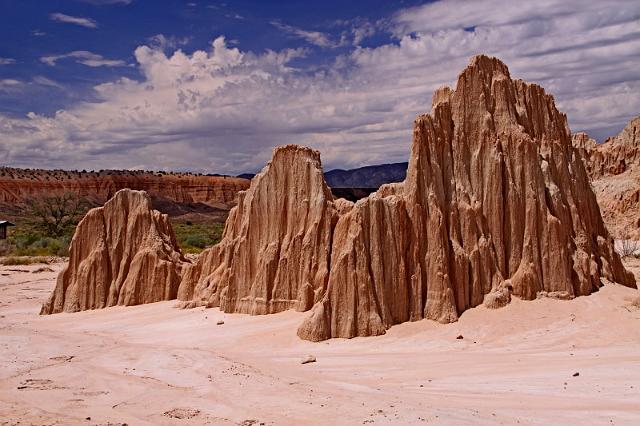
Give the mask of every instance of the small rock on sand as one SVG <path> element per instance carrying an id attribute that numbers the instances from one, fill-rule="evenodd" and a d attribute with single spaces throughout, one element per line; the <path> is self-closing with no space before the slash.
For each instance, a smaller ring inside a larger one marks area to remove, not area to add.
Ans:
<path id="1" fill-rule="evenodd" d="M 315 356 L 311 355 L 307 355 L 306 357 L 301 360 L 301 364 L 313 363 L 317 361 L 316 360 Z"/>
<path id="2" fill-rule="evenodd" d="M 224 323 L 224 321 L 222 320 L 218 320 L 216 323 L 216 325 L 223 325 Z"/>

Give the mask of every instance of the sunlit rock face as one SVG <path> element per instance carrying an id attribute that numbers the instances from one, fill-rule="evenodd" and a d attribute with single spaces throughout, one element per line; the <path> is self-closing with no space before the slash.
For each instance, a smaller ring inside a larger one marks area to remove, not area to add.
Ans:
<path id="1" fill-rule="evenodd" d="M 619 135 L 609 138 L 603 144 L 598 144 L 586 134 L 581 132 L 573 135 L 573 145 L 581 154 L 585 162 L 585 167 L 592 181 L 592 185 L 606 225 L 608 229 L 616 239 L 627 240 L 640 240 L 640 117 L 636 117 L 629 122 Z"/>
<path id="2" fill-rule="evenodd" d="M 133 305 L 175 299 L 181 278 L 181 270 L 186 261 L 181 254 L 167 216 L 152 209 L 150 196 L 145 192 L 125 189 L 116 193 L 104 206 L 90 210 L 77 227 L 71 243 L 69 263 L 58 277 L 55 289 L 49 299 L 42 307 L 41 314 L 50 314 L 62 312 L 73 312 L 119 305 Z"/>
<path id="3" fill-rule="evenodd" d="M 492 308 L 508 303 L 511 294 L 531 300 L 540 292 L 581 296 L 597 290 L 603 278 L 629 286 L 636 286 L 633 276 L 624 269 L 602 220 L 580 153 L 573 149 L 565 115 L 556 110 L 553 98 L 539 86 L 512 79 L 506 66 L 495 58 L 478 55 L 460 75 L 455 90 L 443 88 L 434 93 L 432 113 L 416 118 L 408 174 L 404 183 L 386 186 L 365 199 L 358 201 L 352 209 L 340 217 L 333 233 L 328 287 L 324 296 L 298 331 L 299 337 L 315 341 L 335 337 L 349 337 L 383 334 L 392 324 L 425 318 L 445 323 L 455 321 L 461 313 L 485 302 Z"/>
<path id="4" fill-rule="evenodd" d="M 609 138 L 603 144 L 598 144 L 586 134 L 581 132 L 573 135 L 573 144 L 577 149 L 581 151 L 586 163 L 586 167 L 591 179 L 595 180 L 604 177 L 621 174 L 632 168 L 640 168 L 640 116 L 631 120 L 619 135 Z"/>
<path id="5" fill-rule="evenodd" d="M 272 159 L 259 174 L 254 177 L 248 190 L 239 193 L 238 204 L 230 213 L 221 242 L 203 253 L 195 264 L 186 269 L 178 296 L 183 307 L 204 306 L 218 306 L 226 312 L 261 314 L 273 313 L 293 308 L 304 311 L 309 309 L 324 296 L 328 279 L 332 233 L 339 211 L 349 208 L 350 203 L 343 200 L 335 203 L 323 176 L 319 152 L 307 148 L 290 145 L 275 149 Z"/>

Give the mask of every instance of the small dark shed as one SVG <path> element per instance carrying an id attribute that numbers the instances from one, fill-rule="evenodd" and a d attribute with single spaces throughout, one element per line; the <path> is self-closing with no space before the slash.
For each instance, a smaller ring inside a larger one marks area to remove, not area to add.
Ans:
<path id="1" fill-rule="evenodd" d="M 8 221 L 0 220 L 0 239 L 6 239 L 7 235 L 7 227 L 11 226 L 15 226 L 14 224 Z"/>

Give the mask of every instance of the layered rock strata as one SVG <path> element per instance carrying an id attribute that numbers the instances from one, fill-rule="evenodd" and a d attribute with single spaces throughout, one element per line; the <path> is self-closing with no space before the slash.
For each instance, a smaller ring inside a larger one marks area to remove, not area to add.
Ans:
<path id="1" fill-rule="evenodd" d="M 144 190 L 154 199 L 181 204 L 195 204 L 199 203 L 214 207 L 231 207 L 238 191 L 248 188 L 249 180 L 227 176 L 210 176 L 189 174 L 159 173 L 140 171 L 117 171 L 85 172 L 54 170 L 41 170 L 6 168 L 0 168 L 0 203 L 15 204 L 25 203 L 30 199 L 55 194 L 71 192 L 98 204 L 102 205 L 121 189 Z"/>
<path id="2" fill-rule="evenodd" d="M 117 305 L 133 305 L 175 299 L 181 278 L 181 270 L 186 261 L 181 254 L 167 216 L 152 209 L 150 196 L 144 192 L 125 189 L 120 191 L 102 207 L 90 210 L 77 227 L 70 246 L 70 258 L 68 264 L 58 277 L 55 289 L 49 299 L 42 307 L 41 314 L 49 314 L 102 308 Z"/>

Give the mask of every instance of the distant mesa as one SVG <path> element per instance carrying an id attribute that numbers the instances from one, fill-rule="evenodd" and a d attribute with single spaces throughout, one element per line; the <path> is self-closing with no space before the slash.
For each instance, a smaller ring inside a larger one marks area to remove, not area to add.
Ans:
<path id="1" fill-rule="evenodd" d="M 71 243 L 69 263 L 59 275 L 54 291 L 41 310 L 41 314 L 49 314 L 103 308 L 118 305 L 134 305 L 175 299 L 181 277 L 181 269 L 187 261 L 181 254 L 167 216 L 152 209 L 150 196 L 144 192 L 125 189 L 118 192 L 104 206 L 90 210 L 77 227 Z"/>
<path id="2" fill-rule="evenodd" d="M 175 216 L 190 212 L 213 212 L 217 209 L 226 211 L 234 205 L 237 192 L 247 188 L 249 184 L 248 180 L 229 176 L 209 175 L 185 173 L 113 170 L 105 170 L 97 172 L 53 170 L 23 169 L 1 167 L 0 172 L 0 209 L 26 203 L 32 198 L 71 192 L 85 199 L 97 206 L 102 205 L 120 190 L 126 188 L 146 191 L 150 196 L 155 208 L 165 213 Z"/>
<path id="3" fill-rule="evenodd" d="M 464 311 L 482 304 L 494 309 L 508 304 L 513 296 L 531 301 L 541 294 L 560 294 L 565 298 L 588 295 L 608 281 L 635 287 L 633 275 L 625 270 L 602 219 L 580 151 L 574 150 L 565 115 L 556 110 L 553 98 L 539 86 L 512 79 L 506 66 L 496 58 L 477 56 L 460 75 L 455 89 L 441 88 L 435 94 L 431 113 L 419 116 L 414 123 L 410 160 L 405 181 L 388 184 L 355 203 L 334 197 L 325 180 L 318 151 L 293 145 L 275 148 L 272 160 L 253 178 L 248 189 L 239 193 L 237 205 L 230 212 L 220 244 L 204 251 L 193 265 L 182 261 L 165 226 L 144 226 L 139 229 L 163 229 L 154 243 L 135 245 L 152 248 L 149 263 L 156 259 L 175 264 L 175 270 L 165 263 L 170 281 L 160 279 L 152 294 L 171 297 L 175 284 L 173 271 L 181 276 L 177 294 L 179 307 L 218 306 L 225 312 L 268 314 L 290 309 L 311 312 L 298 329 L 300 338 L 317 341 L 331 338 L 380 335 L 395 324 L 427 318 L 443 323 L 456 321 Z M 78 262 L 83 254 L 110 249 L 113 239 L 88 239 L 85 247 L 75 242 L 88 227 L 80 226 L 75 238 L 69 270 L 83 272 L 83 278 L 70 281 L 77 287 L 93 283 Z M 118 228 L 106 227 L 105 235 L 118 234 L 128 223 L 122 218 Z M 141 268 L 146 272 L 135 282 L 149 282 L 153 269 Z M 154 298 L 136 298 L 136 303 L 152 302 Z M 58 287 L 65 288 L 66 279 L 59 278 Z M 140 198 L 144 212 L 151 207 Z M 124 203 L 123 209 L 134 209 L 133 204 Z M 72 294 L 92 294 L 87 290 Z M 112 273 L 104 281 L 119 275 Z"/>

